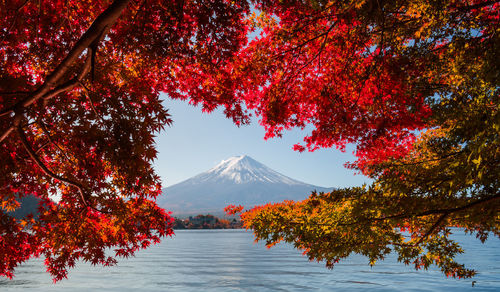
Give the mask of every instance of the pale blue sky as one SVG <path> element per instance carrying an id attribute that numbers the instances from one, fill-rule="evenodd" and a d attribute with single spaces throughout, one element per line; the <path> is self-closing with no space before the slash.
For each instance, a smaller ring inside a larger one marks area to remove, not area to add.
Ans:
<path id="1" fill-rule="evenodd" d="M 218 110 L 210 114 L 202 113 L 200 107 L 193 107 L 186 102 L 169 99 L 163 94 L 164 105 L 168 108 L 174 122 L 172 126 L 167 128 L 156 139 L 159 153 L 155 165 L 155 169 L 162 179 L 164 187 L 175 184 L 211 168 L 221 161 L 232 156 L 247 155 L 275 170 L 292 178 L 314 185 L 328 187 L 343 187 L 360 185 L 369 180 L 365 177 L 345 168 L 343 164 L 347 161 L 354 161 L 351 148 L 345 154 L 335 149 L 324 149 L 313 152 L 306 152 L 300 153 L 292 150 L 292 146 L 296 143 L 302 141 L 303 134 L 298 130 L 285 133 L 281 139 L 263 140 L 264 129 L 255 121 L 250 125 L 238 128 Z"/>

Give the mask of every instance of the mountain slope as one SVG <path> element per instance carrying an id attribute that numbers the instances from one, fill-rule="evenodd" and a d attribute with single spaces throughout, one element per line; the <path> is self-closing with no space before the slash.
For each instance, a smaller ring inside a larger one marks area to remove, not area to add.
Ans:
<path id="1" fill-rule="evenodd" d="M 312 191 L 329 191 L 333 188 L 325 188 L 304 183 L 288 177 L 273 170 L 248 156 L 230 157 L 213 168 L 175 185 L 163 189 L 163 193 L 158 199 L 158 205 L 177 214 L 184 214 L 200 212 L 221 212 L 224 207 L 230 204 L 240 204 L 247 207 L 286 200 L 302 200 L 308 197 Z"/>

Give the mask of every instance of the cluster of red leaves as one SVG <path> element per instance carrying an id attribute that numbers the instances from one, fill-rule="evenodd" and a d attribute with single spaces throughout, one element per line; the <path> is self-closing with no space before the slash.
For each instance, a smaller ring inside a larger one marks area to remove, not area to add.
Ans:
<path id="1" fill-rule="evenodd" d="M 373 264 L 394 250 L 404 264 L 414 264 L 416 269 L 426 269 L 432 264 L 437 265 L 445 275 L 455 277 L 471 277 L 476 273 L 455 262 L 453 258 L 463 250 L 449 236 L 448 226 L 458 226 L 475 233 L 483 242 L 489 232 L 498 236 L 498 125 L 498 35 L 500 2 L 486 0 L 430 1 L 422 0 L 404 1 L 262 1 L 255 6 L 265 13 L 253 17 L 253 24 L 260 29 L 260 34 L 244 48 L 226 71 L 228 77 L 219 82 L 234 92 L 233 99 L 262 116 L 261 122 L 267 131 L 266 138 L 280 136 L 286 129 L 313 127 L 312 132 L 293 148 L 299 151 L 333 147 L 343 149 L 347 143 L 355 143 L 357 160 L 347 165 L 372 177 L 375 182 L 371 187 L 340 189 L 299 202 L 285 202 L 255 207 L 240 214 L 245 227 L 253 230 L 257 240 L 264 240 L 269 247 L 283 240 L 304 251 L 311 260 L 324 260 L 329 268 L 353 252 L 367 256 Z M 243 209 L 232 207 L 228 211 L 232 214 Z M 402 232 L 411 233 L 408 242 Z"/>
<path id="2" fill-rule="evenodd" d="M 24 229 L 25 225 L 23 224 L 18 224 L 15 219 L 6 215 L 7 214 L 0 213 L 0 223 L 2 233 L 0 239 L 0 258 L 2 259 L 0 262 L 0 268 L 2 274 L 12 279 L 13 275 L 14 269 L 18 264 L 27 260 L 34 255 L 38 255 L 37 247 L 39 244 L 38 238 Z"/>
<path id="3" fill-rule="evenodd" d="M 178 1 L 142 0 L 88 1 L 68 0 L 38 1 L 7 0 L 0 2 L 0 141 L 0 201 L 7 202 L 0 212 L 0 246 L 5 247 L 0 274 L 11 276 L 16 265 L 32 256 L 45 255 L 50 274 L 57 280 L 66 276 L 66 268 L 80 259 L 107 266 L 115 261 L 105 256 L 104 248 L 118 246 L 116 256 L 127 256 L 171 233 L 168 216 L 153 201 L 161 192 L 160 182 L 152 167 L 152 160 L 157 156 L 153 137 L 171 121 L 159 98 L 160 93 L 201 105 L 206 112 L 223 105 L 227 116 L 237 124 L 247 123 L 251 114 L 259 116 L 268 138 L 279 136 L 287 129 L 313 127 L 303 144 L 293 147 L 299 151 L 336 147 L 342 149 L 349 143 L 357 144 L 355 167 L 367 173 L 372 165 L 405 156 L 412 147 L 414 132 L 430 126 L 432 96 L 449 81 L 447 61 L 456 55 L 449 45 L 456 32 L 479 30 L 485 40 L 496 33 L 493 23 L 498 24 L 498 4 L 487 1 L 297 1 L 279 0 L 234 1 L 224 0 Z M 6 213 L 17 197 L 32 193 L 44 202 L 38 219 L 24 226 Z M 250 15 L 250 4 L 263 13 Z M 59 204 L 52 203 L 50 196 L 60 196 Z M 260 34 L 247 44 L 248 34 Z"/>
<path id="4" fill-rule="evenodd" d="M 241 205 L 229 205 L 224 208 L 224 212 L 229 216 L 238 214 L 242 211 L 244 207 Z"/>
<path id="5" fill-rule="evenodd" d="M 154 201 L 139 199 L 132 199 L 122 203 L 117 207 L 113 208 L 113 215 L 108 216 L 89 208 L 78 209 L 66 207 L 64 203 L 57 204 L 50 203 L 45 211 L 40 214 L 39 220 L 34 222 L 32 229 L 41 242 L 37 252 L 46 257 L 45 262 L 48 272 L 53 276 L 55 281 L 61 280 L 67 276 L 67 267 L 73 267 L 78 260 L 89 262 L 94 265 L 108 266 L 116 263 L 115 257 L 132 257 L 137 250 L 146 248 L 152 244 L 158 243 L 162 237 L 173 235 L 171 227 L 173 220 L 165 211 L 157 206 Z M 111 255 L 107 250 L 114 250 Z"/>
<path id="6" fill-rule="evenodd" d="M 218 105 L 225 106 L 227 116 L 233 118 L 236 123 L 246 123 L 252 110 L 261 118 L 260 122 L 267 130 L 265 138 L 280 137 L 283 131 L 296 127 L 304 129 L 308 124 L 314 127 L 311 133 L 304 138 L 304 144 L 295 144 L 294 149 L 300 151 L 334 147 L 342 149 L 349 143 L 358 144 L 356 167 L 363 169 L 365 164 L 405 154 L 413 141 L 413 132 L 426 127 L 426 120 L 430 115 L 430 109 L 424 99 L 425 95 L 412 81 L 421 77 L 420 59 L 409 60 L 380 44 L 380 33 L 372 31 L 370 19 L 364 22 L 358 14 L 363 12 L 337 3 L 322 9 L 315 9 L 300 2 L 256 1 L 256 8 L 274 16 L 270 17 L 254 16 L 253 25 L 258 26 L 260 34 L 235 56 L 230 63 L 217 63 L 217 68 L 179 67 L 178 75 L 182 81 L 181 88 L 193 103 L 201 103 L 208 112 Z"/>
<path id="7" fill-rule="evenodd" d="M 250 9 L 246 2 L 236 3 L 224 0 L 208 1 L 163 1 L 155 0 L 133 1 L 126 0 L 104 1 L 27 1 L 10 0 L 0 2 L 0 111 L 0 201 L 4 203 L 0 212 L 0 275 L 11 277 L 16 266 L 32 257 L 44 256 L 48 271 L 56 281 L 66 277 L 68 268 L 80 260 L 102 265 L 113 265 L 118 257 L 127 257 L 171 234 L 171 217 L 153 201 L 161 192 L 161 182 L 151 165 L 157 153 L 154 142 L 154 135 L 172 122 L 158 95 L 163 91 L 174 97 L 180 97 L 183 67 L 211 68 L 227 62 L 246 41 L 247 30 L 242 17 Z M 9 213 L 19 198 L 29 194 L 41 199 L 38 217 L 21 220 L 13 219 Z"/>

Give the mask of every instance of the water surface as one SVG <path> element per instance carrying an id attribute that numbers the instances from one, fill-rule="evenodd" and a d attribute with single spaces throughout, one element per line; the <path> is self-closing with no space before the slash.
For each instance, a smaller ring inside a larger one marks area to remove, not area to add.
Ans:
<path id="1" fill-rule="evenodd" d="M 75 269 L 69 271 L 69 279 L 53 284 L 43 265 L 43 259 L 33 259 L 17 269 L 14 280 L 0 279 L 0 291 L 199 291 L 362 291 L 366 290 L 381 291 L 500 291 L 500 241 L 493 237 L 484 244 L 472 237 L 459 232 L 453 237 L 461 242 L 466 252 L 458 260 L 470 268 L 478 269 L 479 274 L 472 279 L 460 280 L 445 277 L 440 271 L 434 268 L 427 271 L 416 271 L 410 267 L 397 262 L 396 257 L 392 256 L 370 268 L 367 258 L 355 255 L 335 266 L 333 270 L 326 269 L 322 263 L 310 262 L 296 250 L 289 245 L 283 244 L 268 250 L 262 243 L 254 244 L 252 233 L 241 230 L 178 230 L 176 236 L 146 250 L 138 252 L 135 258 L 121 259 L 116 267 L 96 267 L 80 262 Z M 476 281 L 473 288 L 472 281 Z"/>

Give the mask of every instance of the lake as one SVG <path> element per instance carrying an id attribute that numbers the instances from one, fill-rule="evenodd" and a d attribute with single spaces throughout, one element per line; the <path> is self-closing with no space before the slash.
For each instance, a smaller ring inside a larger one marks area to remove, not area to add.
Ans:
<path id="1" fill-rule="evenodd" d="M 69 272 L 69 279 L 53 284 L 42 263 L 44 259 L 33 259 L 17 269 L 16 276 L 12 281 L 0 277 L 0 291 L 199 291 L 359 291 L 363 290 L 382 291 L 500 291 L 500 241 L 493 237 L 484 244 L 472 237 L 458 232 L 453 237 L 462 244 L 466 252 L 457 259 L 468 267 L 477 269 L 479 274 L 472 279 L 460 280 L 445 277 L 441 272 L 434 268 L 427 271 L 416 271 L 410 267 L 397 262 L 396 257 L 392 256 L 372 267 L 368 266 L 368 260 L 361 256 L 355 255 L 340 263 L 332 270 L 326 269 L 322 263 L 310 262 L 301 253 L 289 245 L 284 244 L 268 249 L 261 243 L 253 243 L 253 233 L 242 230 L 177 230 L 174 238 L 164 239 L 160 244 L 139 252 L 134 258 L 121 259 L 117 265 L 112 267 L 93 267 L 82 262 Z M 472 280 L 477 282 L 472 288 Z"/>

